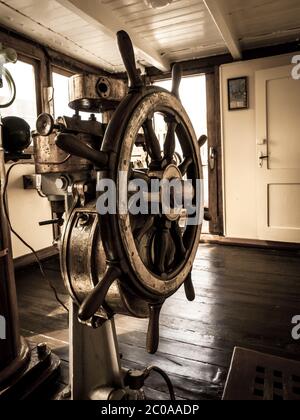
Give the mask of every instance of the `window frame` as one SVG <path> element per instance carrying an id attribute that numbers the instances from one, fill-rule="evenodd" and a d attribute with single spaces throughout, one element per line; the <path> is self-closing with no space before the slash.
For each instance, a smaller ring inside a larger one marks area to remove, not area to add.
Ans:
<path id="1" fill-rule="evenodd" d="M 37 113 L 47 112 L 52 114 L 52 107 L 45 89 L 53 87 L 52 75 L 52 71 L 69 77 L 77 73 L 88 73 L 100 75 L 109 75 L 109 73 L 100 68 L 95 67 L 91 65 L 83 63 L 64 54 L 53 50 L 35 42 L 18 33 L 11 30 L 7 29 L 0 25 L 0 32 L 1 42 L 8 47 L 15 49 L 20 60 L 25 62 L 34 66 L 36 89 Z"/>
<path id="2" fill-rule="evenodd" d="M 52 73 L 56 73 L 62 76 L 69 77 L 71 77 L 76 74 L 76 73 L 66 68 L 63 68 L 56 65 L 51 65 L 51 76 L 52 74 Z"/>
<path id="3" fill-rule="evenodd" d="M 53 89 L 54 89 L 53 75 L 53 73 L 55 73 L 68 78 L 71 77 L 77 73 L 71 71 L 71 70 L 55 65 L 51 64 L 50 68 L 51 74 L 51 85 Z M 52 103 L 53 117 L 54 117 L 56 113 L 55 110 L 55 103 L 54 98 L 55 94 L 55 90 L 54 90 L 53 97 L 53 105 Z"/>
<path id="4" fill-rule="evenodd" d="M 18 53 L 18 61 L 31 65 L 33 67 L 34 75 L 35 88 L 36 104 L 37 115 L 40 115 L 43 111 L 43 107 L 41 90 L 41 86 L 39 82 L 40 66 L 39 62 L 31 57 L 27 56 L 22 53 Z"/>

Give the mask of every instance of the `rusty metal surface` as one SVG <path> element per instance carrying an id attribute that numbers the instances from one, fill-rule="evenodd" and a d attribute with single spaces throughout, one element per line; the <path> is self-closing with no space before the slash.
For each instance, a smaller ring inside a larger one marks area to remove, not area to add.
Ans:
<path id="1" fill-rule="evenodd" d="M 69 106 L 73 109 L 90 112 L 101 112 L 116 108 L 117 104 L 126 96 L 128 89 L 126 83 L 122 80 L 120 80 L 103 76 L 87 75 L 75 75 L 69 79 Z"/>
<path id="2" fill-rule="evenodd" d="M 72 156 L 61 149 L 56 145 L 57 136 L 61 133 L 71 133 L 75 142 L 82 143 L 96 150 L 100 149 L 104 133 L 103 125 L 96 120 L 93 115 L 88 121 L 82 120 L 77 114 L 72 117 L 60 117 L 55 123 L 51 116 L 47 114 L 43 114 L 39 116 L 37 125 L 39 133 L 35 133 L 33 137 L 34 143 L 34 155 L 36 167 L 36 173 L 40 174 L 57 173 L 70 173 L 91 170 L 93 166 L 91 162 L 86 159 L 80 157 Z M 43 129 L 45 125 L 49 126 L 49 133 L 46 129 L 46 136 Z M 52 124 L 48 123 L 52 120 Z"/>
<path id="3" fill-rule="evenodd" d="M 65 116 L 58 119 L 58 121 L 63 127 L 69 131 L 78 133 L 85 134 L 92 136 L 103 138 L 104 133 L 102 124 L 97 120 L 96 116 L 92 115 L 90 116 L 89 120 L 82 120 L 80 116 L 73 115 L 73 117 L 69 117 Z"/>
<path id="4" fill-rule="evenodd" d="M 63 236 L 61 247 L 61 255 L 62 271 L 65 284 L 70 294 L 77 303 L 81 304 L 88 295 L 99 282 L 106 270 L 106 258 L 101 239 L 98 220 L 98 215 L 95 200 L 82 207 L 76 207 L 72 213 L 66 226 Z M 115 313 L 133 316 L 143 318 L 148 316 L 148 305 L 128 290 L 122 287 L 120 280 L 116 280 L 110 288 L 106 297 L 105 302 L 108 308 Z M 106 318 L 107 314 L 102 310 L 95 315 Z"/>
<path id="5" fill-rule="evenodd" d="M 54 133 L 49 136 L 45 137 L 39 136 L 34 136 L 34 151 L 36 171 L 37 174 L 60 173 L 76 172 L 81 171 L 85 171 L 90 170 L 92 166 L 90 162 L 84 159 L 72 156 L 71 157 L 66 153 L 60 149 L 56 145 L 56 133 Z"/>

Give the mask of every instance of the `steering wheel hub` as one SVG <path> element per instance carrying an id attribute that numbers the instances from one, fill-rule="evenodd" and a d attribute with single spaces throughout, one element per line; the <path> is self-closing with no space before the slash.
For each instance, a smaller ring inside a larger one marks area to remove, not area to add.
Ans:
<path id="1" fill-rule="evenodd" d="M 182 179 L 182 175 L 178 167 L 172 164 L 167 166 L 163 173 L 161 184 L 161 189 L 160 193 L 162 209 L 164 210 L 163 212 L 168 220 L 173 222 L 177 221 L 180 217 L 182 212 L 183 207 L 182 198 L 183 197 L 182 190 L 183 184 Z"/>

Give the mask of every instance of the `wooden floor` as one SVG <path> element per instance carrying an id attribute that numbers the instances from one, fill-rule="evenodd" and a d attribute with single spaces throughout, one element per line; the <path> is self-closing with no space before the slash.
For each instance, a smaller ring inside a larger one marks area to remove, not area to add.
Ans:
<path id="1" fill-rule="evenodd" d="M 147 322 L 120 316 L 116 319 L 117 329 L 124 366 L 131 368 L 142 368 L 154 363 L 168 372 L 174 384 L 178 398 L 192 400 L 221 398 L 234 347 L 239 346 L 300 360 L 300 342 L 293 341 L 291 334 L 292 327 L 291 322 L 293 316 L 300 314 L 300 252 L 275 251 L 222 246 L 200 245 L 194 269 L 193 278 L 197 296 L 196 301 L 192 303 L 187 303 L 182 289 L 164 305 L 161 320 L 161 340 L 158 353 L 154 356 L 147 355 L 145 345 Z M 47 341 L 62 359 L 62 373 L 59 386 L 63 387 L 68 381 L 68 327 L 67 316 L 56 302 L 47 284 L 41 277 L 37 269 L 31 267 L 17 273 L 17 287 L 18 291 L 22 333 L 33 342 Z M 161 379 L 154 374 L 148 381 L 147 395 L 149 399 L 167 399 L 166 387 Z M 53 260 L 45 263 L 46 273 L 55 284 L 66 303 L 67 297 L 60 277 L 58 262 Z"/>

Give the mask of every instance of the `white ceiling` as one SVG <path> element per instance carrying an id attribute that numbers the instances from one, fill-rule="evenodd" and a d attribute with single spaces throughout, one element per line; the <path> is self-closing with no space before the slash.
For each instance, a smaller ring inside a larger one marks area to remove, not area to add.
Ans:
<path id="1" fill-rule="evenodd" d="M 145 66 L 153 65 L 165 70 L 172 62 L 204 57 L 231 52 L 236 59 L 243 49 L 300 39 L 300 0 L 173 0 L 172 4 L 162 9 L 150 9 L 142 0 L 0 0 L 0 24 L 9 27 L 57 50 L 84 61 L 114 72 L 123 70 L 122 62 L 116 44 L 115 34 L 117 30 L 124 29 L 130 33 L 136 48 L 138 60 Z"/>

